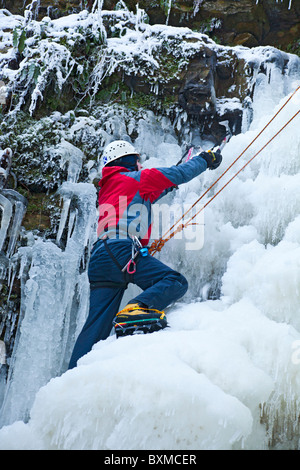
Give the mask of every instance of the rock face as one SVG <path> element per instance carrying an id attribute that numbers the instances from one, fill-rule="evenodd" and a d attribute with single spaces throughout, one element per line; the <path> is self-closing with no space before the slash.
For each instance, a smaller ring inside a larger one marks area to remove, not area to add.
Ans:
<path id="1" fill-rule="evenodd" d="M 204 48 L 200 56 L 193 59 L 190 64 L 182 85 L 179 91 L 179 104 L 186 110 L 189 115 L 207 115 L 212 113 L 215 108 L 214 74 L 216 63 L 216 57 L 210 49 Z"/>
<path id="2" fill-rule="evenodd" d="M 64 114 L 76 109 L 78 101 L 84 107 L 90 105 L 89 96 L 95 105 L 118 103 L 132 109 L 146 108 L 169 117 L 175 122 L 176 116 L 185 114 L 190 123 L 201 127 L 201 132 L 219 142 L 226 130 L 221 123 L 226 119 L 233 134 L 241 132 L 244 101 L 252 96 L 256 73 L 265 73 L 270 63 L 276 64 L 281 73 L 285 73 L 289 55 L 273 48 L 266 49 L 261 63 L 251 60 L 251 49 L 220 46 L 206 35 L 187 28 L 175 28 L 142 23 L 138 16 L 123 7 L 123 10 L 105 10 L 102 16 L 103 25 L 92 26 L 92 15 L 85 10 L 66 23 L 45 18 L 41 21 L 34 21 L 25 25 L 17 17 L 15 29 L 10 32 L 14 45 L 12 53 L 3 63 L 6 71 L 3 77 L 7 89 L 13 90 L 11 102 L 7 108 L 19 118 L 19 111 L 26 113 L 27 123 L 24 128 L 23 119 L 18 119 L 11 134 L 2 142 L 9 147 L 13 147 L 20 158 L 17 175 L 25 186 L 35 193 L 46 191 L 55 191 L 64 178 L 63 170 L 59 166 L 56 153 L 49 155 L 48 149 L 59 143 L 59 136 L 52 132 L 53 123 L 46 119 L 40 121 L 38 132 L 36 121 L 44 118 L 57 111 Z M 237 10 L 229 1 L 219 10 L 233 15 Z M 206 2 L 199 2 L 199 11 L 193 6 L 195 19 Z M 99 61 L 100 50 L 105 51 L 105 62 Z M 184 8 L 175 1 L 172 5 L 175 11 Z M 74 112 L 64 119 L 71 122 L 76 118 Z M 9 131 L 11 126 L 4 120 L 2 129 Z M 239 2 L 239 8 L 249 6 L 250 2 Z M 106 2 L 106 8 L 116 6 L 114 2 Z M 44 166 L 44 174 L 40 173 L 41 161 Z M 127 4 L 133 8 L 134 4 L 128 0 Z M 155 11 L 163 11 L 156 4 Z M 45 147 L 45 152 L 41 154 L 41 147 Z M 185 24 L 184 15 L 180 23 Z M 125 40 L 126 48 L 121 47 Z"/>
<path id="3" fill-rule="evenodd" d="M 300 3 L 296 0 L 286 0 L 282 1 L 270 0 L 230 0 L 226 1 L 221 0 L 126 0 L 121 2 L 116 0 L 104 0 L 103 9 L 113 10 L 120 5 L 125 5 L 134 12 L 137 5 L 148 13 L 150 24 L 163 24 L 167 21 L 169 25 L 186 27 L 208 34 L 223 44 L 253 47 L 260 45 L 272 45 L 279 48 L 294 50 L 296 53 L 299 49 L 300 17 Z M 56 0 L 52 1 L 46 0 L 32 2 L 32 7 L 36 17 L 40 19 L 45 16 L 55 18 L 79 11 L 85 8 L 91 10 L 94 0 Z M 1 0 L 1 7 L 6 8 L 13 13 L 23 14 L 25 7 L 31 4 L 31 0 Z"/>
<path id="4" fill-rule="evenodd" d="M 46 0 L 39 0 L 35 1 L 29 0 L 24 1 L 22 0 L 2 0 L 0 4 L 1 8 L 5 8 L 9 10 L 12 14 L 18 14 L 22 15 L 25 9 L 30 7 L 32 4 L 32 10 L 35 16 L 40 19 L 45 16 L 49 16 L 55 18 L 69 14 L 81 11 L 83 2 L 79 0 L 73 0 L 69 1 L 61 0 L 56 0 L 52 1 Z"/>
<path id="5" fill-rule="evenodd" d="M 168 17 L 168 24 L 173 25 L 187 26 L 215 37 L 223 44 L 236 45 L 243 45 L 249 47 L 261 45 L 270 45 L 286 47 L 299 41 L 300 25 L 299 21 L 300 9 L 300 2 L 286 0 L 279 2 L 272 0 L 259 1 L 253 0 L 228 1 L 220 0 L 173 0 L 170 11 L 168 7 L 169 1 L 163 2 L 164 7 L 158 7 L 162 2 L 150 2 L 142 0 L 139 3 L 140 8 L 144 8 L 148 14 L 151 22 L 156 23 L 163 23 Z M 128 0 L 128 4 L 133 9 L 137 2 Z M 108 6 L 116 2 L 107 1 Z"/>

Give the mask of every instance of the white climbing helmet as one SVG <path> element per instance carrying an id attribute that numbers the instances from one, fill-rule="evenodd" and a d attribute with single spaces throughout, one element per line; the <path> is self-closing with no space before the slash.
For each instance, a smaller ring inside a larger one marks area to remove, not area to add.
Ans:
<path id="1" fill-rule="evenodd" d="M 104 150 L 102 157 L 103 164 L 104 166 L 111 162 L 120 158 L 127 155 L 135 155 L 139 156 L 139 154 L 135 149 L 133 145 L 126 141 L 120 140 L 116 140 L 107 145 Z"/>

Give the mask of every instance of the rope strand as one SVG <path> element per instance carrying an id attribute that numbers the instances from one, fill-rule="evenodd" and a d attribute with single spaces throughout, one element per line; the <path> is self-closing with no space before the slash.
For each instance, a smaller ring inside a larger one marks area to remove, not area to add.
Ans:
<path id="1" fill-rule="evenodd" d="M 220 194 L 220 193 L 245 167 L 253 161 L 255 157 L 265 149 L 279 134 L 300 112 L 300 110 L 298 110 L 293 116 L 276 134 L 258 151 L 239 171 L 235 173 L 231 179 L 222 187 L 220 189 L 214 196 L 212 196 L 210 200 L 204 205 L 202 207 L 193 217 L 192 216 L 188 222 L 189 223 L 184 224 L 184 228 L 190 224 L 191 220 L 192 220 L 213 200 L 216 196 Z"/>
<path id="2" fill-rule="evenodd" d="M 228 185 L 250 162 L 284 129 L 284 128 L 299 114 L 300 110 L 264 145 L 233 177 L 192 217 L 190 218 L 188 222 L 179 226 L 176 230 L 172 232 L 175 226 L 181 222 L 184 218 L 200 201 L 221 179 L 232 167 L 245 153 L 250 147 L 260 136 L 265 130 L 284 108 L 293 97 L 300 88 L 300 85 L 296 89 L 281 107 L 264 127 L 259 133 L 248 145 L 242 152 L 231 164 L 215 181 L 195 202 L 182 216 L 179 220 L 172 225 L 159 240 L 155 240 L 149 248 L 149 252 L 153 255 L 157 252 L 161 251 L 162 248 L 167 241 L 174 237 L 175 234 L 187 227 L 194 218 Z"/>

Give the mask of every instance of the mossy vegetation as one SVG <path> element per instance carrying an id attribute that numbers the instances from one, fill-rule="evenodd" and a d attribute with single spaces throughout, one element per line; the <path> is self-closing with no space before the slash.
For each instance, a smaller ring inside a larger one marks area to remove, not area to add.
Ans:
<path id="1" fill-rule="evenodd" d="M 298 39 L 294 41 L 286 46 L 285 50 L 290 53 L 292 53 L 298 55 L 300 58 L 300 39 Z"/>
<path id="2" fill-rule="evenodd" d="M 51 229 L 50 209 L 49 204 L 52 203 L 50 196 L 42 193 L 30 193 L 26 192 L 26 197 L 28 201 L 28 205 L 27 210 L 25 216 L 23 220 L 23 225 L 26 230 L 36 230 L 43 231 Z"/>

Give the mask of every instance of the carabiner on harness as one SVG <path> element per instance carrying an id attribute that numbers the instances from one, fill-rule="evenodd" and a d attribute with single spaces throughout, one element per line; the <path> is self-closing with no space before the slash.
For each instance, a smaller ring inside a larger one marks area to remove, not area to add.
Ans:
<path id="1" fill-rule="evenodd" d="M 127 265 L 127 273 L 130 274 L 134 274 L 136 271 L 136 264 L 134 260 L 132 259 L 131 258 Z"/>
<path id="2" fill-rule="evenodd" d="M 137 256 L 139 252 L 135 250 L 135 243 L 133 239 L 132 244 L 132 252 L 131 257 L 127 264 L 126 264 L 122 270 L 122 272 L 128 271 L 126 272 L 129 274 L 134 274 L 136 271 L 136 265 L 135 261 L 134 261 Z"/>
<path id="3" fill-rule="evenodd" d="M 132 237 L 132 253 L 131 258 L 121 271 L 123 272 L 127 271 L 128 274 L 134 274 L 136 271 L 136 265 L 135 261 L 134 261 L 139 254 L 144 257 L 148 255 L 148 248 L 142 246 L 142 245 L 137 236 Z"/>
<path id="4" fill-rule="evenodd" d="M 138 252 L 140 253 L 142 257 L 146 257 L 149 254 L 148 249 L 147 247 L 143 247 L 143 246 L 137 236 L 135 236 L 133 240 L 133 243 L 135 243 L 137 247 Z"/>

